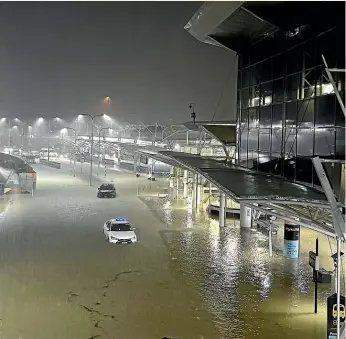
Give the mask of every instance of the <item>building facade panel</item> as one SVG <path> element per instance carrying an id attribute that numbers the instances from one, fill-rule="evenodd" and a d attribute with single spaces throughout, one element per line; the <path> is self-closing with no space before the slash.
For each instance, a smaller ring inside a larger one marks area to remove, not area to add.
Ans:
<path id="1" fill-rule="evenodd" d="M 271 48 L 267 41 L 257 44 L 241 54 L 239 58 L 238 83 L 238 121 L 239 163 L 245 167 L 271 171 L 294 180 L 302 179 L 302 171 L 308 172 L 308 181 L 313 182 L 313 170 L 311 160 L 312 156 L 320 156 L 337 159 L 345 159 L 345 119 L 335 95 L 333 88 L 326 76 L 321 55 L 324 55 L 329 67 L 345 69 L 345 46 L 344 33 L 335 27 L 314 35 L 313 33 L 305 34 L 304 41 L 299 37 L 290 39 L 286 38 Z M 333 73 L 338 89 L 344 101 L 345 85 L 344 73 Z M 282 166 L 262 165 L 269 160 L 273 163 L 279 162 Z M 292 159 L 292 169 L 285 168 L 287 159 Z"/>

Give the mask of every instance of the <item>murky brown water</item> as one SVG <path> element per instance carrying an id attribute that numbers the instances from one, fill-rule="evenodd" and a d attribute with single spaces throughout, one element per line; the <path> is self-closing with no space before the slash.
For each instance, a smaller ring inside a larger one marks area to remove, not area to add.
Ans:
<path id="1" fill-rule="evenodd" d="M 59 171 L 38 166 L 38 188 L 36 197 L 20 197 L 3 213 L 0 224 L 0 339 L 83 339 L 94 338 L 135 339 L 152 339 L 165 337 L 190 339 L 223 338 L 320 338 L 324 336 L 325 307 L 323 303 L 329 292 L 329 286 L 321 287 L 320 300 L 321 313 L 312 315 L 313 306 L 311 273 L 304 255 L 298 263 L 281 258 L 282 242 L 279 234 L 274 258 L 268 256 L 266 236 L 254 231 L 241 232 L 236 221 L 220 231 L 216 221 L 207 217 L 205 213 L 194 214 L 183 204 L 156 197 L 141 198 L 145 204 L 136 197 L 137 183 L 146 186 L 147 180 L 136 180 L 133 175 L 109 171 L 118 189 L 117 199 L 96 199 L 96 185 L 101 179 L 95 179 L 95 187 L 88 187 L 88 173 L 73 178 L 68 175 L 68 167 Z M 133 246 L 107 244 L 101 232 L 103 222 L 116 216 L 125 216 L 137 228 L 139 243 Z M 328 247 L 323 254 L 322 266 L 329 263 Z M 314 237 L 308 234 L 303 236 L 313 245 Z M 302 251 L 311 249 L 309 243 Z"/>
<path id="2" fill-rule="evenodd" d="M 275 255 L 270 259 L 268 251 L 268 237 L 255 230 L 240 230 L 239 220 L 228 220 L 228 226 L 220 230 L 216 219 L 212 219 L 202 212 L 192 213 L 191 202 L 176 201 L 169 198 L 159 198 L 142 194 L 141 198 L 166 225 L 166 229 L 161 234 L 174 260 L 176 270 L 185 277 L 187 282 L 207 304 L 216 319 L 216 325 L 222 338 L 325 338 L 326 308 L 325 301 L 331 290 L 331 286 L 319 284 L 319 314 L 313 314 L 313 292 L 312 271 L 308 264 L 308 250 L 314 250 L 316 236 L 319 237 L 320 245 L 321 267 L 332 270 L 331 252 L 327 238 L 305 229 L 301 233 L 301 256 L 299 260 L 285 259 L 282 254 L 283 244 L 283 226 L 273 242 Z M 335 252 L 335 243 L 331 242 L 333 252 Z"/>

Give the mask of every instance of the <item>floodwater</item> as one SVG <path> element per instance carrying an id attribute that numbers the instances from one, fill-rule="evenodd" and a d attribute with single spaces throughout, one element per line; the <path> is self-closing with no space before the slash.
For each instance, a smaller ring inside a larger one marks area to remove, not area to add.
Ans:
<path id="1" fill-rule="evenodd" d="M 282 258 L 281 233 L 275 243 L 276 249 L 273 259 L 268 256 L 266 236 L 255 231 L 241 232 L 236 221 L 229 222 L 228 228 L 220 230 L 216 221 L 207 217 L 205 213 L 194 214 L 182 201 L 178 204 L 168 198 L 160 198 L 143 189 L 139 200 L 137 196 L 137 184 L 148 185 L 145 179 L 135 179 L 134 175 L 111 170 L 107 171 L 117 187 L 118 195 L 116 199 L 96 199 L 96 186 L 109 178 L 94 177 L 94 187 L 89 187 L 86 166 L 83 174 L 77 173 L 75 178 L 69 175 L 68 165 L 63 164 L 63 168 L 58 170 L 36 165 L 38 179 L 36 197 L 18 196 L 0 216 L 0 339 L 86 339 L 90 338 L 127 339 L 183 338 L 188 339 L 225 338 L 322 338 L 325 334 L 325 300 L 331 286 L 322 286 L 319 295 L 319 315 L 312 314 L 313 306 L 311 272 L 304 254 L 298 262 Z M 136 227 L 139 243 L 132 245 L 112 245 L 107 243 L 101 231 L 104 221 L 117 216 L 124 216 Z M 329 263 L 327 247 L 321 265 L 326 267 Z M 315 240 L 308 233 L 306 238 L 311 240 L 304 252 Z"/>

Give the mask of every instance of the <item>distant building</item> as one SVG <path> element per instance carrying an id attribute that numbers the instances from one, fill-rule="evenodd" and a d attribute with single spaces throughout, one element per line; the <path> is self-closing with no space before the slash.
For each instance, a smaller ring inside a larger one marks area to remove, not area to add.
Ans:
<path id="1" fill-rule="evenodd" d="M 330 68 L 345 69 L 345 2 L 290 2 L 215 2 L 205 3 L 192 18 L 184 28 L 200 41 L 234 50 L 238 55 L 238 77 L 237 110 L 238 138 L 238 163 L 243 166 L 284 176 L 291 180 L 314 184 L 318 183 L 311 160 L 313 156 L 336 159 L 345 159 L 345 118 L 336 98 L 333 88 L 325 74 L 322 53 Z M 345 72 L 332 73 L 344 103 L 345 101 Z M 340 164 L 331 169 L 332 175 L 339 182 L 345 166 Z"/>

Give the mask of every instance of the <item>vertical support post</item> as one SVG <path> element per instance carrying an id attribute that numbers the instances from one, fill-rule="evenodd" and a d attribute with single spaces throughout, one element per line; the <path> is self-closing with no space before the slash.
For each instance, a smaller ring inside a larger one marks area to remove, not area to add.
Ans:
<path id="1" fill-rule="evenodd" d="M 340 304 L 341 284 L 341 240 L 338 236 L 336 240 L 337 242 L 337 289 L 337 339 L 341 339 L 340 334 Z"/>
<path id="2" fill-rule="evenodd" d="M 317 268 L 315 263 L 314 272 L 315 287 L 314 294 L 314 313 L 317 314 L 318 310 L 318 273 Z M 316 259 L 318 262 L 319 258 L 318 260 L 319 251 L 319 247 L 318 238 L 316 238 L 316 249 L 315 247 Z"/>
<path id="3" fill-rule="evenodd" d="M 240 204 L 240 227 L 245 228 L 251 228 L 252 224 L 252 212 L 251 208 L 248 207 L 241 203 Z"/>
<path id="4" fill-rule="evenodd" d="M 174 178 L 173 180 L 174 172 L 174 168 L 172 165 L 170 168 L 170 178 L 169 187 L 172 188 L 174 187 Z"/>
<path id="5" fill-rule="evenodd" d="M 193 205 L 193 209 L 196 210 L 197 210 L 197 198 L 198 182 L 198 176 L 199 175 L 195 174 L 193 176 L 193 195 L 192 193 L 193 198 L 192 205 Z"/>
<path id="6" fill-rule="evenodd" d="M 270 221 L 269 234 L 269 256 L 271 257 L 273 256 L 272 245 L 272 221 Z"/>
<path id="7" fill-rule="evenodd" d="M 183 187 L 183 197 L 186 198 L 188 197 L 188 171 L 186 170 L 184 170 L 184 174 Z"/>
<path id="8" fill-rule="evenodd" d="M 101 143 L 100 138 L 101 130 L 99 130 L 98 141 L 98 165 L 97 172 L 97 176 L 99 176 L 100 164 L 100 159 L 101 145 L 100 147 Z"/>
<path id="9" fill-rule="evenodd" d="M 224 192 L 220 191 L 220 198 L 219 215 L 219 225 L 220 227 L 224 227 L 225 226 L 226 212 L 226 197 Z"/>

